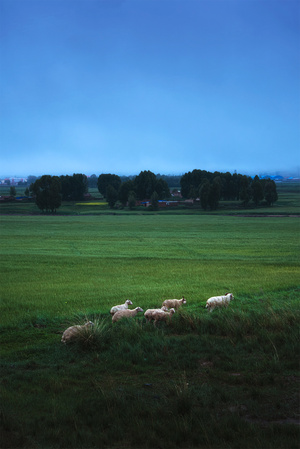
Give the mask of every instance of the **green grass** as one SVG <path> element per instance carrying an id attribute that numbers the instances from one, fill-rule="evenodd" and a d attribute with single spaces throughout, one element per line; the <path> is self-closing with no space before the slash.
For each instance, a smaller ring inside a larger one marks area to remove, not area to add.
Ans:
<path id="1" fill-rule="evenodd" d="M 299 390 L 299 219 L 295 217 L 260 217 L 193 214 L 104 214 L 95 215 L 3 215 L 0 222 L 1 254 L 1 376 L 0 421 L 1 447 L 36 448 L 197 448 L 214 449 L 254 448 L 279 449 L 298 448 Z M 140 314 L 136 319 L 111 324 L 110 307 L 131 298 L 134 307 L 159 307 L 163 299 L 183 296 L 187 297 L 187 303 L 168 325 L 160 323 L 157 329 Z M 90 319 L 96 324 L 89 334 L 73 344 L 64 345 L 60 342 L 63 330 L 74 324 L 81 324 Z M 228 309 L 207 313 L 204 307 L 207 297 L 232 291 L 235 299 Z"/>
<path id="2" fill-rule="evenodd" d="M 17 323 L 23 315 L 27 320 L 32 314 L 45 313 L 55 316 L 62 316 L 79 311 L 93 310 L 104 313 L 114 304 L 129 298 L 137 305 L 144 307 L 160 304 L 163 298 L 186 296 L 191 310 L 201 308 L 208 297 L 222 292 L 233 291 L 239 304 L 245 295 L 250 296 L 298 287 L 299 261 L 298 219 L 266 217 L 257 219 L 242 217 L 186 216 L 120 216 L 106 215 L 97 217 L 70 217 L 24 216 L 21 220 L 11 216 L 1 217 L 1 272 L 3 276 L 2 286 L 2 318 L 5 323 L 8 318 Z"/>

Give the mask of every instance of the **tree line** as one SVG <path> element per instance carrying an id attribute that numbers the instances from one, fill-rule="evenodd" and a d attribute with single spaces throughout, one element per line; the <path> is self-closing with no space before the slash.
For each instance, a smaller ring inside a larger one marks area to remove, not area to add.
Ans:
<path id="1" fill-rule="evenodd" d="M 257 175 L 253 178 L 248 176 L 235 173 L 233 174 L 229 173 L 211 172 L 196 169 L 191 172 L 186 173 L 182 176 L 180 181 L 181 187 L 181 193 L 183 197 L 196 199 L 199 198 L 202 208 L 205 210 L 209 209 L 214 210 L 218 208 L 219 200 L 230 201 L 240 201 L 246 207 L 252 200 L 256 207 L 263 199 L 269 207 L 278 199 L 276 184 L 272 179 L 260 179 Z"/>
<path id="2" fill-rule="evenodd" d="M 121 177 L 115 174 L 103 174 L 99 176 L 93 175 L 89 178 L 83 174 L 78 174 L 58 176 L 45 175 L 34 180 L 30 185 L 29 190 L 39 208 L 44 212 L 55 212 L 61 205 L 62 201 L 82 201 L 90 188 L 97 188 L 112 209 L 118 201 L 123 207 L 127 205 L 130 209 L 134 208 L 138 201 L 149 200 L 155 210 L 158 206 L 158 200 L 171 199 L 170 187 L 180 186 L 182 197 L 200 201 L 201 207 L 205 210 L 209 209 L 216 210 L 221 200 L 233 200 L 240 201 L 245 207 L 251 200 L 256 206 L 265 199 L 267 205 L 271 205 L 278 199 L 275 182 L 269 179 L 260 180 L 258 176 L 252 178 L 245 175 L 215 172 L 213 173 L 201 170 L 194 170 L 181 176 L 168 177 L 167 175 L 156 175 L 150 171 L 141 171 L 139 175 L 130 177 Z"/>

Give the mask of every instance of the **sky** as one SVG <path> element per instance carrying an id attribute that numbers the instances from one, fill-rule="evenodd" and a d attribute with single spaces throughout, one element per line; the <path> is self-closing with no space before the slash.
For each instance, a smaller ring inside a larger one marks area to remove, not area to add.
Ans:
<path id="1" fill-rule="evenodd" d="M 145 169 L 160 174 L 182 174 L 195 169 L 247 174 L 275 173 L 300 170 L 300 0 L 0 0 L 0 176 L 59 175 L 82 173 L 87 175 L 107 173 L 122 175 L 136 175 Z"/>

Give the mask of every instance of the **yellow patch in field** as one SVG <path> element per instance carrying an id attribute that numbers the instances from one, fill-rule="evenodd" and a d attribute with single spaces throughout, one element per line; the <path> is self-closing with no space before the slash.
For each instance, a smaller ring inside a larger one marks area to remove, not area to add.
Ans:
<path id="1" fill-rule="evenodd" d="M 85 202 L 81 203 L 76 203 L 77 206 L 105 206 L 109 203 L 105 202 Z"/>

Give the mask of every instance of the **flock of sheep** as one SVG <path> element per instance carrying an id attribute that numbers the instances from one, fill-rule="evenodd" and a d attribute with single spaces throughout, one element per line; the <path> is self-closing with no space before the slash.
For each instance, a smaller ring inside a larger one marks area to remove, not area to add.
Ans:
<path id="1" fill-rule="evenodd" d="M 180 299 L 168 299 L 163 301 L 161 308 L 149 309 L 143 314 L 148 322 L 153 321 L 155 327 L 158 321 L 166 321 L 171 320 L 172 315 L 184 304 L 186 304 L 186 300 L 184 296 Z M 128 298 L 124 304 L 113 306 L 110 311 L 112 318 L 112 322 L 116 322 L 124 318 L 131 318 L 136 316 L 140 312 L 144 312 L 140 306 L 133 309 L 129 309 L 129 306 L 133 304 Z M 228 293 L 222 296 L 215 296 L 208 299 L 206 303 L 206 307 L 211 313 L 215 308 L 222 307 L 227 307 L 230 302 L 234 299 L 232 293 Z M 65 343 L 75 338 L 85 328 L 93 325 L 94 324 L 90 321 L 84 325 L 78 325 L 70 327 L 64 331 L 61 341 Z"/>

